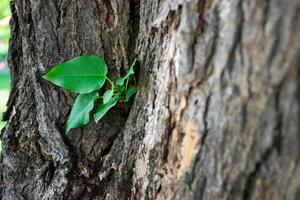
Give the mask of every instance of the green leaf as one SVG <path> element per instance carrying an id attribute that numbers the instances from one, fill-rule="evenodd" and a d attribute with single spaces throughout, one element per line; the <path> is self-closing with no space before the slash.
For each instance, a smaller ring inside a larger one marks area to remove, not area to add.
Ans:
<path id="1" fill-rule="evenodd" d="M 108 103 L 111 99 L 113 94 L 113 90 L 108 90 L 104 93 L 103 98 L 103 104 L 104 104 Z"/>
<path id="2" fill-rule="evenodd" d="M 52 82 L 54 84 L 62 87 L 74 92 L 81 93 L 79 94 L 88 93 L 98 90 L 103 86 L 106 80 L 107 68 L 106 64 L 104 60 L 97 56 L 80 56 L 63 63 L 56 66 L 49 72 L 44 76 L 45 79 Z"/>
<path id="3" fill-rule="evenodd" d="M 117 95 L 113 97 L 109 102 L 105 104 L 101 104 L 98 108 L 97 111 L 94 115 L 95 122 L 97 123 L 112 107 L 116 105 L 116 103 L 120 100 L 120 96 L 118 95 Z"/>
<path id="4" fill-rule="evenodd" d="M 83 94 L 79 94 L 76 99 L 72 109 L 71 112 L 70 116 L 67 122 L 67 126 L 66 133 L 67 133 L 73 128 L 78 128 L 89 123 L 90 119 L 89 118 L 89 114 L 92 109 L 93 109 L 95 100 L 97 99 L 99 95 L 98 92 L 90 92 L 92 93 Z"/>
<path id="5" fill-rule="evenodd" d="M 123 93 L 125 91 L 125 87 L 126 86 L 123 85 L 119 86 L 117 91 L 120 93 Z"/>
<path id="6" fill-rule="evenodd" d="M 134 95 L 137 91 L 137 86 L 133 85 L 134 86 L 130 86 L 126 93 L 125 97 L 125 101 L 129 101 L 130 97 Z"/>
<path id="7" fill-rule="evenodd" d="M 123 85 L 124 85 L 125 80 L 128 78 L 129 78 L 129 76 L 134 74 L 134 67 L 136 64 L 137 60 L 135 58 L 132 64 L 127 72 L 127 74 L 123 77 L 119 78 L 116 80 L 116 84 L 120 86 Z"/>

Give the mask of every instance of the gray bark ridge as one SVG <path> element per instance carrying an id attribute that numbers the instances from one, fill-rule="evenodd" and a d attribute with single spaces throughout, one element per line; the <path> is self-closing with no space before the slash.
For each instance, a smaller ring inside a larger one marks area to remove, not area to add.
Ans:
<path id="1" fill-rule="evenodd" d="M 299 124 L 300 118 L 300 37 L 300 2 L 296 0 L 281 1 L 277 0 L 262 1 L 258 0 L 174 0 L 157 1 L 135 0 L 126 1 L 116 0 L 43 1 L 16 0 L 11 3 L 12 13 L 11 27 L 12 31 L 9 54 L 9 64 L 12 76 L 12 89 L 5 118 L 7 123 L 2 135 L 3 145 L 0 169 L 2 199 L 198 199 L 298 199 L 300 195 L 300 128 Z M 121 104 L 114 108 L 98 124 L 92 123 L 82 128 L 73 130 L 69 136 L 64 135 L 65 126 L 75 95 L 51 84 L 40 78 L 56 64 L 82 54 L 91 54 L 103 56 L 109 65 L 109 77 L 116 78 L 126 71 L 131 60 L 138 56 L 141 62 L 139 77 L 138 92 L 133 103 Z"/>

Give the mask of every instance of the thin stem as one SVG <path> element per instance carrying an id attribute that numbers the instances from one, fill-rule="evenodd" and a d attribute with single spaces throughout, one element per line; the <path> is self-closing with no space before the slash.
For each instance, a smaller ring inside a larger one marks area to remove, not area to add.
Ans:
<path id="1" fill-rule="evenodd" d="M 107 77 L 107 79 L 111 85 L 113 87 L 114 87 L 114 83 Z"/>
<path id="2" fill-rule="evenodd" d="M 125 93 L 127 90 L 129 80 L 129 76 L 126 80 L 125 89 Z"/>
<path id="3" fill-rule="evenodd" d="M 107 77 L 107 79 L 111 85 L 111 90 L 113 91 L 113 95 L 115 91 L 115 86 L 113 82 Z"/>

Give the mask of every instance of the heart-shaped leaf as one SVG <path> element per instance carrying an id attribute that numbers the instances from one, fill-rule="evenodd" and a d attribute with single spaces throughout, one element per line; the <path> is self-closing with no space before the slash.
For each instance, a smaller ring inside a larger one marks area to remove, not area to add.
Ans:
<path id="1" fill-rule="evenodd" d="M 134 95 L 137 91 L 137 86 L 133 85 L 134 86 L 130 86 L 126 93 L 125 97 L 125 101 L 129 101 L 130 97 Z"/>
<path id="2" fill-rule="evenodd" d="M 77 128 L 82 126 L 88 124 L 90 120 L 89 115 L 91 110 L 93 109 L 95 100 L 99 97 L 99 96 L 98 92 L 90 92 L 92 93 L 83 94 L 79 94 L 76 99 L 72 109 L 71 112 L 70 116 L 67 122 L 67 126 L 66 133 L 67 133 L 73 128 Z"/>
<path id="3" fill-rule="evenodd" d="M 104 93 L 103 98 L 103 104 L 104 104 L 108 103 L 111 99 L 113 94 L 113 90 L 108 90 Z"/>
<path id="4" fill-rule="evenodd" d="M 101 104 L 98 108 L 97 111 L 94 115 L 95 122 L 97 123 L 112 107 L 116 105 L 116 103 L 120 100 L 120 96 L 118 95 L 117 95 L 113 97 L 109 102 L 105 104 Z"/>
<path id="5" fill-rule="evenodd" d="M 93 91 L 99 90 L 104 84 L 106 79 L 107 68 L 106 64 L 104 60 L 97 56 L 80 56 L 65 62 L 57 65 L 49 72 L 43 77 L 47 80 L 50 81 L 56 85 L 63 87 L 73 92 L 76 92 L 81 94 L 85 93 L 89 93 Z"/>
<path id="6" fill-rule="evenodd" d="M 136 64 L 137 60 L 135 58 L 132 64 L 127 72 L 127 74 L 123 77 L 119 78 L 116 80 L 116 84 L 120 86 L 123 85 L 124 85 L 125 80 L 128 78 L 129 78 L 129 76 L 134 74 L 134 67 Z"/>

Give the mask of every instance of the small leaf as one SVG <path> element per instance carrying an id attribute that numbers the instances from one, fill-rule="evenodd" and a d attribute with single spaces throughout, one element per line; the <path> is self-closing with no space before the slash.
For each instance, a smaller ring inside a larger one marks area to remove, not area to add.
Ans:
<path id="1" fill-rule="evenodd" d="M 119 77 L 116 81 L 116 84 L 120 86 L 124 85 L 124 80 L 122 76 L 120 79 Z"/>
<path id="2" fill-rule="evenodd" d="M 116 103 L 120 100 L 120 96 L 118 95 L 117 95 L 113 97 L 109 102 L 105 104 L 101 104 L 98 108 L 97 111 L 94 115 L 95 122 L 97 123 L 112 107 L 116 105 Z"/>
<path id="3" fill-rule="evenodd" d="M 125 100 L 125 101 L 129 101 L 130 97 L 134 95 L 137 91 L 137 86 L 133 85 L 134 86 L 130 86 L 126 93 Z"/>
<path id="4" fill-rule="evenodd" d="M 132 64 L 127 72 L 127 74 L 123 77 L 119 78 L 116 80 L 116 84 L 120 86 L 123 85 L 124 85 L 125 80 L 129 77 L 129 76 L 134 74 L 134 67 L 136 64 L 137 60 L 135 58 Z"/>
<path id="5" fill-rule="evenodd" d="M 103 98 L 103 104 L 104 104 L 108 103 L 111 99 L 113 94 L 113 90 L 108 90 L 104 93 Z"/>
<path id="6" fill-rule="evenodd" d="M 119 86 L 117 91 L 120 93 L 124 93 L 125 89 L 125 87 L 126 86 L 123 85 Z"/>
<path id="7" fill-rule="evenodd" d="M 78 128 L 89 123 L 90 119 L 89 118 L 89 114 L 92 109 L 93 109 L 95 100 L 96 100 L 99 95 L 98 96 L 98 92 L 90 92 L 92 93 L 83 94 L 79 94 L 76 99 L 72 109 L 71 112 L 70 116 L 67 122 L 67 126 L 66 133 L 67 133 L 73 128 Z"/>
<path id="8" fill-rule="evenodd" d="M 62 87 L 74 92 L 81 93 L 79 94 L 88 93 L 98 90 L 103 86 L 106 80 L 107 68 L 106 64 L 104 60 L 97 56 L 80 56 L 65 62 L 57 65 L 49 72 L 44 76 L 45 79 L 52 82 L 54 84 Z"/>

